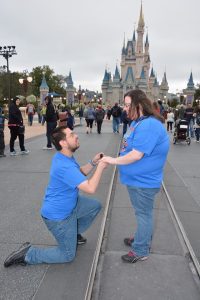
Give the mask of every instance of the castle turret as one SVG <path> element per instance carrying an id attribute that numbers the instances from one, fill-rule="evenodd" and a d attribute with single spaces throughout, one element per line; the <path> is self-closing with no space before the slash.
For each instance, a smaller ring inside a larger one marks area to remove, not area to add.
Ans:
<path id="1" fill-rule="evenodd" d="M 167 96 L 169 88 L 166 75 L 166 72 L 164 72 L 164 74 L 160 87 L 160 97 L 163 101 L 166 97 L 167 99 Z"/>
<path id="2" fill-rule="evenodd" d="M 73 82 L 71 72 L 70 70 L 68 77 L 67 75 L 66 80 L 67 85 L 66 90 L 66 104 L 70 105 L 72 108 L 72 106 L 74 103 L 74 94 L 76 90 L 74 86 L 73 87 Z"/>
<path id="3" fill-rule="evenodd" d="M 191 71 L 191 73 L 187 84 L 187 88 L 184 90 L 183 91 L 186 96 L 186 104 L 193 104 L 194 99 L 195 89 L 193 79 L 193 75 Z"/>
<path id="4" fill-rule="evenodd" d="M 46 96 L 47 96 L 49 92 L 49 88 L 46 81 L 45 75 L 43 73 L 43 77 L 40 87 L 40 102 L 41 104 L 44 103 L 44 100 Z"/>

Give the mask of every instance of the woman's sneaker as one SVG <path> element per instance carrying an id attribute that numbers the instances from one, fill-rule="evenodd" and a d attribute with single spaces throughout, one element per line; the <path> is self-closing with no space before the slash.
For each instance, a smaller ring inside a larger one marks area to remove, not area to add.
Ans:
<path id="1" fill-rule="evenodd" d="M 124 238 L 124 243 L 126 246 L 130 246 L 131 247 L 134 240 L 134 237 L 130 237 L 132 238 Z"/>
<path id="2" fill-rule="evenodd" d="M 19 153 L 22 155 L 28 155 L 30 151 L 28 150 L 24 150 Z"/>
<path id="3" fill-rule="evenodd" d="M 125 255 L 121 256 L 121 259 L 125 262 L 132 263 L 136 263 L 138 261 L 143 261 L 148 259 L 148 256 L 140 256 L 133 252 L 134 251 L 129 251 L 129 253 Z"/>
<path id="4" fill-rule="evenodd" d="M 10 156 L 16 156 L 17 154 L 18 153 L 14 150 L 15 151 L 10 152 Z"/>

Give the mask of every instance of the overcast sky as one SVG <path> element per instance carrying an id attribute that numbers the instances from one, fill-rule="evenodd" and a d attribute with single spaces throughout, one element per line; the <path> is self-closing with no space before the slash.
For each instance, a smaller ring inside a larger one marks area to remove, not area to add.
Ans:
<path id="1" fill-rule="evenodd" d="M 116 63 L 120 64 L 124 32 L 127 39 L 131 39 L 135 24 L 137 28 L 141 4 L 140 0 L 14 0 L 1 0 L 0 37 L 0 45 L 16 45 L 17 55 L 10 59 L 10 71 L 22 71 L 26 69 L 30 71 L 37 66 L 49 65 L 57 74 L 68 75 L 70 69 L 76 89 L 81 83 L 81 87 L 100 91 L 106 64 L 113 75 Z M 143 9 L 145 25 L 148 29 L 150 48 L 150 58 L 160 83 L 166 68 L 167 77 L 171 93 L 184 88 L 185 89 L 192 69 L 195 84 L 200 82 L 200 0 L 184 0 L 143 0 Z M 5 64 L 5 59 L 0 56 L 0 65 Z"/>

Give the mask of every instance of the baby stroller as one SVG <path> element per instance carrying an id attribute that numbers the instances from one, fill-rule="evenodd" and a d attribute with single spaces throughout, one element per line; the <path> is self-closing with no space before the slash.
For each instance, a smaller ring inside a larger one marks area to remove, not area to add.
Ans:
<path id="1" fill-rule="evenodd" d="M 175 125 L 175 129 L 173 137 L 173 144 L 176 144 L 177 142 L 184 141 L 189 145 L 190 145 L 191 141 L 190 137 L 188 135 L 188 126 L 189 126 L 187 121 L 183 119 L 179 119 L 181 120 L 177 120 Z"/>

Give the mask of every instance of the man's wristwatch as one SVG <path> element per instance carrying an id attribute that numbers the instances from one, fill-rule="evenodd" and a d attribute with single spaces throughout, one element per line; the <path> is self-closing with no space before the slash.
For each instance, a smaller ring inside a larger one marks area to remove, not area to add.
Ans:
<path id="1" fill-rule="evenodd" d="M 93 160 L 90 160 L 88 163 L 92 165 L 94 168 L 97 164 L 98 163 L 94 163 Z"/>

